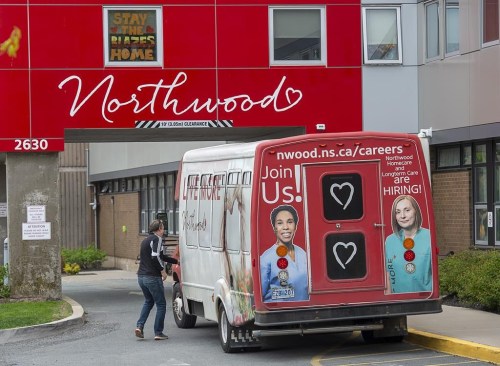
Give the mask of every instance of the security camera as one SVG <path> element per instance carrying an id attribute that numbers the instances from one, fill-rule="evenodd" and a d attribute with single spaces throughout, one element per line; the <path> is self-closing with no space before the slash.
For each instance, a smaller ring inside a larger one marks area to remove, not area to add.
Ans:
<path id="1" fill-rule="evenodd" d="M 421 129 L 419 133 L 418 132 L 418 137 L 425 138 L 432 138 L 432 127 L 428 128 L 430 129 Z"/>

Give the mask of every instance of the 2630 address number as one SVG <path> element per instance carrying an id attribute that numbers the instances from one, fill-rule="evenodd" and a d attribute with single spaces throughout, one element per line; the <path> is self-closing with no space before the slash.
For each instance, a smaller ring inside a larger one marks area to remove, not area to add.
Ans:
<path id="1" fill-rule="evenodd" d="M 45 139 L 15 139 L 15 145 L 14 150 L 19 151 L 32 151 L 47 150 L 49 145 L 47 140 Z"/>

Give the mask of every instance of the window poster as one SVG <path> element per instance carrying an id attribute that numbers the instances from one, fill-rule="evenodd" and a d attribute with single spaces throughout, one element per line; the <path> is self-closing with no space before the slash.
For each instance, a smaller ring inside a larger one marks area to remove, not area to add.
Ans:
<path id="1" fill-rule="evenodd" d="M 106 66 L 149 66 L 153 65 L 162 66 L 162 52 L 161 47 L 162 43 L 161 12 L 161 8 L 157 7 L 110 7 L 104 9 L 105 59 Z"/>

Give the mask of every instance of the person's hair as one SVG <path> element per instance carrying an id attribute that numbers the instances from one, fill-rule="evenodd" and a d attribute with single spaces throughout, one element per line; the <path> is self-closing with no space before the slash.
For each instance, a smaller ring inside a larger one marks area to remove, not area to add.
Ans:
<path id="1" fill-rule="evenodd" d="M 419 231 L 422 224 L 422 216 L 420 208 L 416 200 L 410 195 L 399 195 L 394 201 L 392 207 L 392 228 L 394 233 L 398 236 L 401 229 L 398 223 L 396 217 L 396 207 L 399 202 L 406 199 L 410 202 L 412 206 L 415 211 L 415 220 L 414 225 Z"/>
<path id="2" fill-rule="evenodd" d="M 275 222 L 277 214 L 282 211 L 286 211 L 290 212 L 296 225 L 298 222 L 298 214 L 296 210 L 293 206 L 289 205 L 281 205 L 274 208 L 271 213 L 271 223 L 274 228 L 275 226 Z"/>
<path id="3" fill-rule="evenodd" d="M 152 221 L 149 226 L 149 232 L 152 233 L 157 231 L 163 227 L 163 223 L 162 220 L 157 219 L 157 220 Z"/>

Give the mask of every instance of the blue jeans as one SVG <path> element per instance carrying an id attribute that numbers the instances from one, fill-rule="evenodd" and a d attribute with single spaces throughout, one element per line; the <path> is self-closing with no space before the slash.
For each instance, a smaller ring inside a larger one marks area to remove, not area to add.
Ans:
<path id="1" fill-rule="evenodd" d="M 155 335 L 161 334 L 164 329 L 164 321 L 166 313 L 166 301 L 164 291 L 162 277 L 144 276 L 138 276 L 138 283 L 144 295 L 145 299 L 140 315 L 139 319 L 137 322 L 137 327 L 143 328 L 155 303 L 157 308 L 154 326 L 154 331 Z"/>

